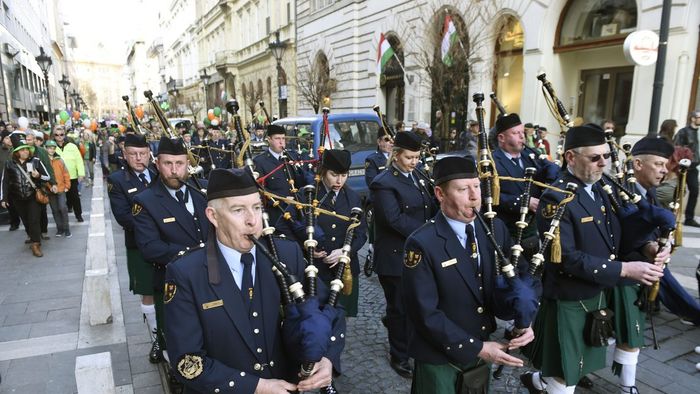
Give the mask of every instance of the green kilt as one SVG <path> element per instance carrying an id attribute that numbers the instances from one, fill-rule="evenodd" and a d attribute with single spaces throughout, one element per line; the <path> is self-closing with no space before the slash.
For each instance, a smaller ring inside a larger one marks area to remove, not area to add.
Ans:
<path id="1" fill-rule="evenodd" d="M 455 394 L 457 381 L 459 374 L 463 371 L 467 371 L 475 368 L 480 359 L 477 360 L 467 365 L 460 365 L 442 364 L 438 365 L 421 362 L 417 360 L 415 361 L 414 372 L 412 377 L 411 394 L 435 393 L 438 394 Z M 490 382 L 490 373 L 489 375 L 489 384 Z"/>
<path id="2" fill-rule="evenodd" d="M 634 348 L 639 348 L 644 346 L 645 340 L 644 336 L 645 324 L 645 313 L 638 307 L 635 304 L 639 296 L 641 289 L 639 285 L 626 285 L 622 286 L 617 286 L 608 292 L 608 303 L 614 312 L 614 325 L 617 343 L 627 345 Z"/>
<path id="3" fill-rule="evenodd" d="M 153 266 L 144 260 L 140 251 L 137 249 L 126 248 L 127 265 L 129 276 L 129 289 L 132 293 L 140 295 L 151 296 L 154 294 L 153 285 Z"/>
<path id="4" fill-rule="evenodd" d="M 543 298 L 533 328 L 536 339 L 523 350 L 537 369 L 541 370 L 544 377 L 559 377 L 565 379 L 567 386 L 576 385 L 582 376 L 606 367 L 606 347 L 591 347 L 586 345 L 584 341 L 584 330 L 586 318 L 586 312 L 580 303 L 583 303 L 588 311 L 592 311 L 606 307 L 606 297 L 595 296 L 595 297 L 580 301 L 560 301 Z"/>
<path id="5" fill-rule="evenodd" d="M 338 299 L 338 303 L 342 305 L 345 309 L 345 313 L 346 317 L 356 317 L 358 313 L 359 284 L 359 275 L 353 275 L 353 280 L 352 293 L 349 295 L 344 295 L 341 290 Z"/>

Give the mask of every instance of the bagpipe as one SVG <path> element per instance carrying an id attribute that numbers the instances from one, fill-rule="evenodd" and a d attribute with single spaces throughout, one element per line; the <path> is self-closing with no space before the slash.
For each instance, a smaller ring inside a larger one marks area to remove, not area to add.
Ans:
<path id="1" fill-rule="evenodd" d="M 560 126 L 560 132 L 559 141 L 557 145 L 555 163 L 560 166 L 563 164 L 564 147 L 566 132 L 573 124 L 567 110 L 557 96 L 551 82 L 546 79 L 546 73 L 543 72 L 537 75 L 537 79 L 542 83 L 542 90 L 545 100 L 550 111 Z"/>
<path id="2" fill-rule="evenodd" d="M 246 129 L 243 128 L 241 124 L 240 116 L 238 112 L 240 108 L 236 99 L 231 99 L 226 104 L 226 111 L 233 116 L 233 124 L 236 134 L 239 146 L 239 153 L 235 160 L 235 164 L 238 168 L 245 166 L 249 168 L 255 179 L 256 179 L 260 176 L 255 170 L 253 162 L 253 156 L 250 136 Z"/>
<path id="3" fill-rule="evenodd" d="M 134 110 L 129 101 L 129 95 L 125 95 L 121 97 L 125 103 L 125 105 L 130 116 L 130 120 L 132 124 L 133 129 L 143 136 L 143 137 L 147 137 L 147 134 L 141 124 Z M 158 175 L 158 170 L 155 164 L 155 158 L 152 151 L 149 149 L 151 163 L 152 164 L 148 167 Z"/>

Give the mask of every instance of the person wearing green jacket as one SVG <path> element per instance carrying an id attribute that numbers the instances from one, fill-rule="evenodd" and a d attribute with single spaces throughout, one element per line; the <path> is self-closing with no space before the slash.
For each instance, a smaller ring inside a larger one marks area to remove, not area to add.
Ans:
<path id="1" fill-rule="evenodd" d="M 57 145 L 56 151 L 63 160 L 68 170 L 71 181 L 71 186 L 66 196 L 69 212 L 72 210 L 78 222 L 83 222 L 80 196 L 78 190 L 79 183 L 84 179 L 85 173 L 85 166 L 79 149 L 77 145 L 66 140 L 66 132 L 63 126 L 59 125 L 53 129 L 52 137 Z"/>

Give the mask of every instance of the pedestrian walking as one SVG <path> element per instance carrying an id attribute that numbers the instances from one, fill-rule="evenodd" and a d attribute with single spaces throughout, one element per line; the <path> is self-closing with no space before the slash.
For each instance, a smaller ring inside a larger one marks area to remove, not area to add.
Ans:
<path id="1" fill-rule="evenodd" d="M 694 156 L 691 161 L 691 165 L 687 173 L 687 184 L 688 198 L 685 210 L 685 219 L 684 224 L 687 226 L 700 227 L 700 223 L 695 220 L 695 210 L 699 193 L 698 177 L 699 173 L 697 168 L 700 163 L 700 152 L 698 140 L 698 128 L 700 128 L 700 109 L 689 113 L 687 126 L 679 130 L 674 139 L 675 145 L 684 146 L 690 148 Z"/>
<path id="2" fill-rule="evenodd" d="M 56 151 L 63 160 L 69 172 L 71 181 L 71 186 L 68 191 L 66 197 L 69 210 L 72 208 L 74 214 L 78 222 L 83 222 L 82 209 L 78 187 L 80 182 L 84 179 L 85 173 L 85 166 L 79 148 L 73 143 L 66 140 L 66 132 L 63 126 L 55 126 L 52 136 L 57 145 Z"/>
<path id="3" fill-rule="evenodd" d="M 63 161 L 56 153 L 57 143 L 52 140 L 48 140 L 45 145 L 55 177 L 56 183 L 55 187 L 49 195 L 49 202 L 57 229 L 55 236 L 69 238 L 73 235 L 70 233 L 66 195 L 71 186 L 70 177 L 68 170 Z"/>
<path id="4" fill-rule="evenodd" d="M 11 201 L 20 217 L 29 238 L 26 243 L 30 244 L 31 250 L 35 257 L 42 257 L 40 219 L 41 209 L 40 204 L 36 199 L 36 190 L 49 180 L 48 171 L 39 159 L 32 156 L 31 148 L 26 142 L 24 134 L 16 133 L 11 136 L 13 148 L 12 158 L 5 163 L 0 184 L 0 204 L 6 209 Z"/>

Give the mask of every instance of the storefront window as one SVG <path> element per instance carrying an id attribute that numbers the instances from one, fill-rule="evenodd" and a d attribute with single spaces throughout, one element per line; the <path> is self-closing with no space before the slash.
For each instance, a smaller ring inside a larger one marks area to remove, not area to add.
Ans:
<path id="1" fill-rule="evenodd" d="M 593 43 L 597 41 L 608 41 L 615 38 L 622 38 L 637 28 L 637 8 L 635 0 L 570 0 L 564 10 L 565 15 L 559 25 L 559 38 L 558 47 L 588 43 Z"/>

